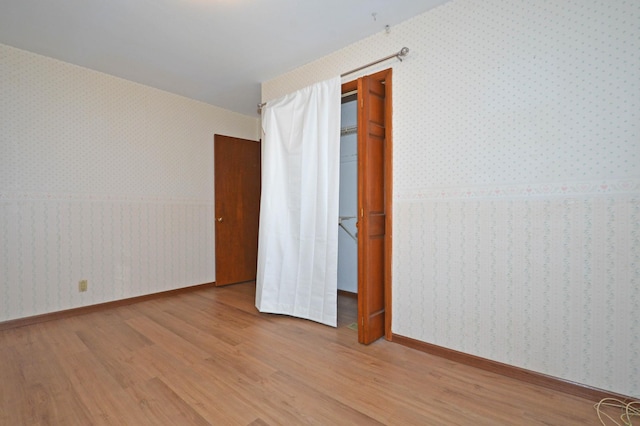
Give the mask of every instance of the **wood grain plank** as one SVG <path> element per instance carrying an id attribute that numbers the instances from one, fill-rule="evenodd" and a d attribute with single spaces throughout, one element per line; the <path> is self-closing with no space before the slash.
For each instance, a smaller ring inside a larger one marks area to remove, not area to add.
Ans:
<path id="1" fill-rule="evenodd" d="M 209 425 L 209 422 L 205 419 L 189 404 L 181 398 L 159 378 L 152 378 L 150 380 L 138 383 L 126 390 L 137 403 L 143 412 L 146 419 L 154 424 L 163 425 L 180 425 L 185 424 L 197 426 L 200 425 Z"/>

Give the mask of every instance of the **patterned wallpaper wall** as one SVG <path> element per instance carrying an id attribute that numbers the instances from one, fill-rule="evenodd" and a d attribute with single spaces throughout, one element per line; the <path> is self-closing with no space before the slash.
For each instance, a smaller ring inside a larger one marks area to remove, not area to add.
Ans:
<path id="1" fill-rule="evenodd" d="M 218 133 L 251 139 L 257 139 L 258 120 L 189 99 L 4 45 L 0 45 L 0 218 L 0 321 L 8 320 L 214 281 L 213 166 L 213 134 Z M 88 279 L 88 292 L 79 293 L 77 282 L 82 279 Z"/>
<path id="2" fill-rule="evenodd" d="M 263 84 L 263 100 L 269 100 L 409 46 L 410 53 L 403 63 L 393 62 L 368 70 L 367 74 L 393 65 L 394 227 L 393 266 L 393 333 L 622 394 L 640 397 L 640 218 L 640 3 L 621 0 L 550 0 L 538 2 L 454 0 L 391 29 L 391 34 L 380 33 Z"/>

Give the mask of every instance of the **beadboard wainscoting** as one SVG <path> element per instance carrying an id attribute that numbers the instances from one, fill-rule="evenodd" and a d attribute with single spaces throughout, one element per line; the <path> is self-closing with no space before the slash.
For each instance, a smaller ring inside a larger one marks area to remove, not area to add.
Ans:
<path id="1" fill-rule="evenodd" d="M 640 198 L 636 193 L 582 194 L 578 196 L 500 196 L 495 193 L 509 193 L 509 188 L 492 190 L 494 196 L 471 196 L 466 190 L 446 188 L 435 199 L 422 194 L 400 196 L 395 203 L 395 238 L 403 243 L 394 246 L 394 300 L 402 304 L 402 309 L 394 309 L 394 329 L 409 337 L 470 354 L 604 389 L 629 389 L 637 395 L 637 360 L 640 355 L 640 343 L 632 337 L 640 332 L 636 311 L 640 303 Z"/>

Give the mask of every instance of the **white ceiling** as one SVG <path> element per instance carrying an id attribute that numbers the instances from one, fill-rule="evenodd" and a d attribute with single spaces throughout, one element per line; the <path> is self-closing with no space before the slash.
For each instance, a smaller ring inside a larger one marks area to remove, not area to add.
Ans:
<path id="1" fill-rule="evenodd" d="M 34 52 L 202 101 L 248 115 L 256 115 L 256 105 L 260 100 L 260 83 L 268 80 L 384 29 L 385 25 L 394 25 L 446 2 L 448 0 L 0 0 L 0 43 Z"/>

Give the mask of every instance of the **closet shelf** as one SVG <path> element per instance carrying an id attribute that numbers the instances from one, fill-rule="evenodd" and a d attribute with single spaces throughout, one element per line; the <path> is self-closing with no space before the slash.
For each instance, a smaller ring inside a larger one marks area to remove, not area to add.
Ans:
<path id="1" fill-rule="evenodd" d="M 341 133 L 340 131 L 341 136 L 357 133 L 357 125 L 353 125 L 355 126 L 349 126 L 341 128 Z"/>
<path id="2" fill-rule="evenodd" d="M 357 232 L 354 234 L 348 229 L 344 226 L 342 222 L 346 220 L 356 219 L 358 217 L 354 216 L 339 216 L 338 226 L 341 228 L 357 243 Z"/>

